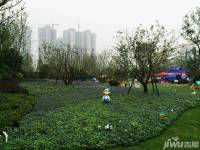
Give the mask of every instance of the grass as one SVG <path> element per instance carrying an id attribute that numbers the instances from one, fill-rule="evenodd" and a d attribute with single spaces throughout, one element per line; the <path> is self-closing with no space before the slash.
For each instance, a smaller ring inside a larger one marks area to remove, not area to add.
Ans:
<path id="1" fill-rule="evenodd" d="M 160 86 L 161 98 L 151 93 L 144 95 L 141 89 L 134 89 L 130 95 L 127 95 L 127 88 L 111 87 L 112 96 L 111 97 L 112 102 L 108 105 L 103 104 L 101 99 L 103 89 L 106 87 L 93 87 L 89 86 L 79 87 L 67 87 L 53 84 L 25 83 L 23 86 L 29 89 L 30 93 L 36 96 L 38 100 L 32 112 L 27 115 L 21 120 L 19 128 L 15 128 L 14 130 L 8 130 L 9 135 L 9 139 L 8 143 L 4 145 L 3 149 L 7 150 L 30 149 L 34 150 L 39 149 L 57 150 L 58 149 L 102 149 L 123 146 L 130 146 L 158 135 L 170 125 L 173 119 L 171 109 L 174 109 L 177 117 L 189 108 L 195 107 L 198 103 L 199 99 L 190 95 L 191 91 L 188 85 L 180 86 Z M 159 115 L 161 111 L 165 111 L 167 113 L 168 119 L 164 120 L 160 119 Z M 113 131 L 107 131 L 104 127 L 108 124 L 113 125 Z"/>
<path id="2" fill-rule="evenodd" d="M 163 149 L 164 145 L 164 141 L 165 142 L 173 137 L 179 137 L 179 141 L 189 141 L 187 142 L 195 141 L 199 141 L 200 143 L 200 135 L 199 137 L 200 129 L 200 107 L 198 106 L 197 108 L 191 109 L 186 112 L 175 122 L 168 128 L 159 136 L 152 139 L 150 139 L 135 146 L 131 147 L 127 147 L 115 148 L 111 150 L 149 150 L 149 148 L 153 149 L 154 150 L 159 150 Z M 176 149 L 180 149 L 182 148 L 178 148 Z"/>

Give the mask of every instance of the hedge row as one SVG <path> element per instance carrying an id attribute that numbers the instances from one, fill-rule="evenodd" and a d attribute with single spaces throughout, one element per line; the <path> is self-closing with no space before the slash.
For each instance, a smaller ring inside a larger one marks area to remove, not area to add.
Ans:
<path id="1" fill-rule="evenodd" d="M 4 131 L 5 131 L 10 127 L 18 127 L 19 125 L 19 121 L 22 116 L 31 110 L 36 101 L 36 98 L 33 96 L 31 96 L 23 94 L 6 94 L 0 93 L 0 134 Z"/>

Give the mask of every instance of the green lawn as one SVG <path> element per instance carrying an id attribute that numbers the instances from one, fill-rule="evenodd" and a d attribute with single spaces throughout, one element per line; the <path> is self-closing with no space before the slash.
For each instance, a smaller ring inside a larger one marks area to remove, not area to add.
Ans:
<path id="1" fill-rule="evenodd" d="M 153 150 L 159 150 L 163 149 L 164 145 L 164 143 L 168 140 L 166 139 L 170 139 L 173 137 L 178 137 L 179 139 L 179 141 L 186 141 L 190 142 L 195 141 L 193 142 L 199 141 L 200 143 L 200 135 L 199 137 L 200 129 L 200 107 L 198 106 L 199 107 L 195 108 L 189 110 L 182 115 L 181 116 L 181 117 L 168 128 L 159 136 L 152 139 L 150 139 L 135 146 L 131 147 L 125 147 L 115 148 L 111 150 L 149 150 L 150 147 Z M 184 148 L 177 148 L 178 149 L 186 149 Z M 175 148 L 171 148 L 171 149 L 175 149 Z M 192 148 L 189 148 L 189 149 L 193 149 Z M 196 149 L 197 148 L 193 148 L 194 149 Z"/>
<path id="2" fill-rule="evenodd" d="M 2 148 L 7 150 L 14 149 L 31 149 L 35 150 L 42 149 L 54 150 L 69 149 L 78 149 L 82 150 L 87 149 L 102 149 L 123 146 L 130 146 L 158 135 L 171 124 L 172 120 L 174 117 L 171 111 L 173 109 L 178 116 L 188 109 L 198 105 L 199 103 L 199 99 L 190 95 L 191 91 L 190 87 L 186 85 L 180 86 L 160 86 L 160 90 L 161 96 L 159 97 L 153 94 L 150 89 L 150 94 L 143 94 L 142 89 L 133 89 L 131 94 L 127 96 L 127 88 L 111 87 L 112 96 L 111 94 L 112 102 L 108 105 L 103 104 L 101 99 L 103 89 L 106 88 L 101 86 L 95 87 L 88 86 L 82 87 L 67 87 L 59 85 L 50 84 L 26 83 L 22 85 L 29 90 L 31 94 L 35 95 L 38 99 L 33 111 L 25 116 L 20 122 L 20 127 L 13 130 L 8 130 L 9 136 L 9 142 Z M 161 111 L 166 111 L 168 118 L 165 120 L 160 119 L 159 115 Z M 104 129 L 107 124 L 113 125 L 113 131 L 108 131 Z"/>

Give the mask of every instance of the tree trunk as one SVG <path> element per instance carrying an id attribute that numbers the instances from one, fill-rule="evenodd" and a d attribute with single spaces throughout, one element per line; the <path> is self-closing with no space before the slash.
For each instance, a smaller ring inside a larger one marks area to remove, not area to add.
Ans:
<path id="1" fill-rule="evenodd" d="M 68 85 L 72 85 L 73 81 L 74 80 L 68 80 Z"/>
<path id="2" fill-rule="evenodd" d="M 65 85 L 68 85 L 68 81 L 65 77 L 64 75 L 63 77 L 63 81 Z"/>
<path id="3" fill-rule="evenodd" d="M 58 84 L 58 76 L 56 74 L 55 84 Z"/>
<path id="4" fill-rule="evenodd" d="M 71 79 L 70 79 L 63 77 L 64 84 L 67 85 L 65 86 L 72 85 L 73 84 L 73 80 Z"/>
<path id="5" fill-rule="evenodd" d="M 144 93 L 148 93 L 148 88 L 147 83 L 142 83 L 144 91 Z"/>

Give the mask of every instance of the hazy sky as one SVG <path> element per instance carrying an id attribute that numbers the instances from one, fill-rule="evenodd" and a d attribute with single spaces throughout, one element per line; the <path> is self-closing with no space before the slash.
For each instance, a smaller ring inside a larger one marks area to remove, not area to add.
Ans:
<path id="1" fill-rule="evenodd" d="M 26 0 L 26 9 L 29 15 L 29 23 L 33 30 L 34 51 L 36 50 L 37 40 L 37 28 L 45 25 L 46 24 L 60 24 L 54 27 L 58 30 L 58 36 L 62 36 L 62 30 L 67 29 L 72 27 L 77 28 L 79 22 L 81 30 L 89 29 L 97 34 L 97 50 L 100 51 L 113 45 L 113 37 L 119 29 L 126 29 L 131 30 L 138 26 L 141 23 L 147 25 L 155 23 L 155 20 L 159 20 L 160 23 L 171 29 L 180 30 L 183 18 L 183 16 L 191 10 L 200 5 L 200 0 Z"/>

